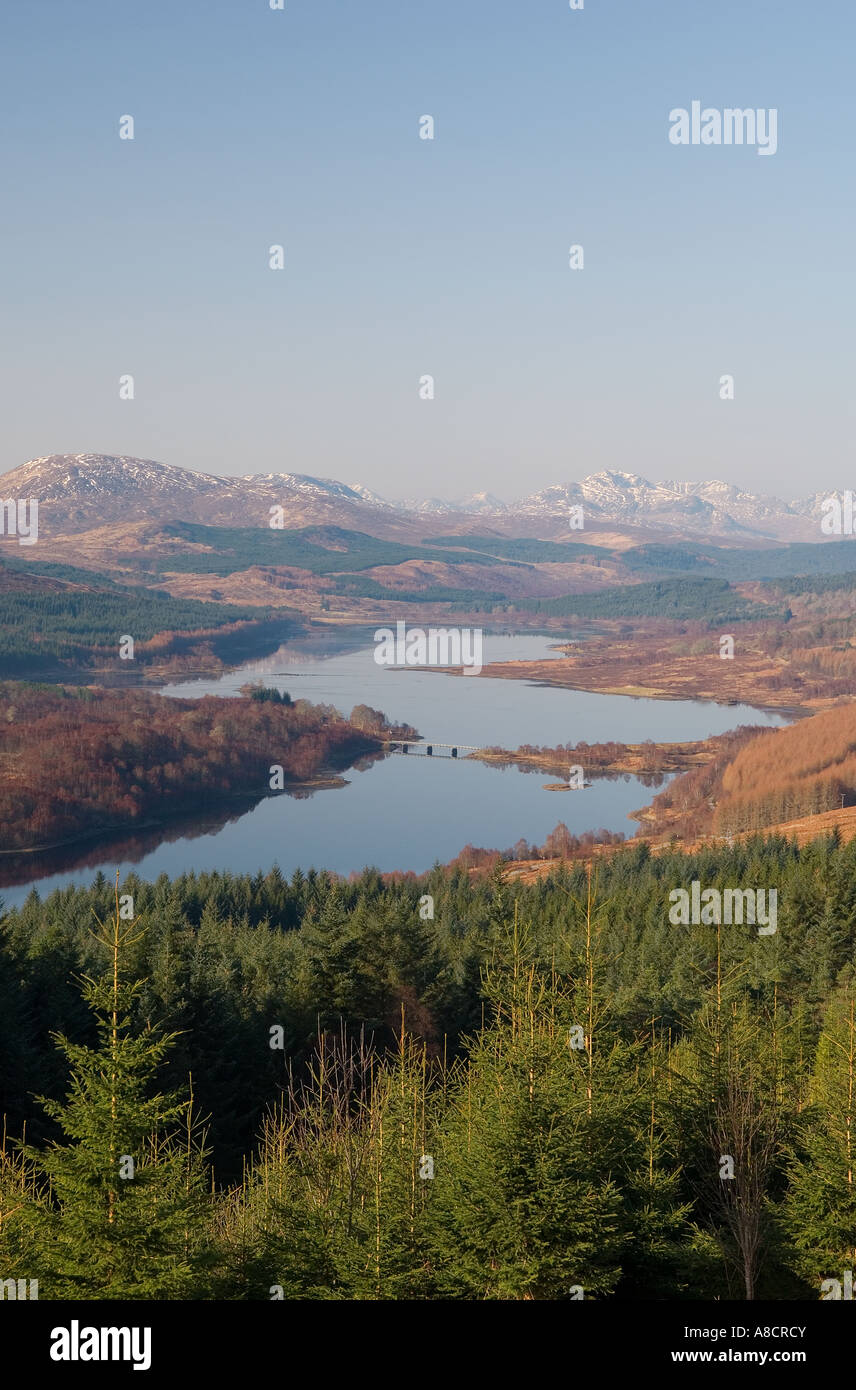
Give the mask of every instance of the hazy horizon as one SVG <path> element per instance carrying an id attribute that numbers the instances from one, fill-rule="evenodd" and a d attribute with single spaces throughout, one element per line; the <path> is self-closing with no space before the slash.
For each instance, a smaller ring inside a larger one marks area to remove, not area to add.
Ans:
<path id="1" fill-rule="evenodd" d="M 389 498 L 492 493 L 507 500 L 607 469 L 678 482 L 717 479 L 787 499 L 847 487 L 853 410 L 846 367 L 853 194 L 848 182 L 851 10 L 843 5 L 731 1 L 690 11 L 676 0 L 519 4 L 437 0 L 428 10 L 391 1 L 241 6 L 218 0 L 199 8 L 92 1 L 81 9 L 17 9 L 8 15 L 2 64 L 3 175 L 16 209 L 5 218 L 4 471 L 53 452 L 126 454 L 225 476 L 282 471 L 359 483 Z M 671 144 L 669 113 L 697 101 L 715 107 L 777 112 L 776 150 Z M 284 246 L 284 270 L 269 269 L 269 247 Z M 569 269 L 569 246 L 584 246 L 584 269 Z M 122 375 L 134 375 L 134 400 L 118 399 Z M 119 120 L 134 116 L 134 140 L 119 139 Z M 434 117 L 434 140 L 420 140 L 420 117 Z M 734 376 L 734 400 L 720 400 L 720 378 Z M 419 382 L 433 375 L 435 399 L 420 400 Z"/>

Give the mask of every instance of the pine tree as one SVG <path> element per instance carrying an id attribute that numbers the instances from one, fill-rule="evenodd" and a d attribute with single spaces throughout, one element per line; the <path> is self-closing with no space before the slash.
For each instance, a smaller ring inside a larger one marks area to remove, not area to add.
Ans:
<path id="1" fill-rule="evenodd" d="M 841 1280 L 844 1269 L 856 1270 L 856 981 L 851 974 L 839 987 L 826 1007 L 811 1083 L 810 1103 L 803 1115 L 799 1144 L 790 1171 L 790 1185 L 785 1207 L 785 1223 L 798 1253 L 796 1262 L 805 1277 L 816 1283 L 830 1277 Z"/>
<path id="2" fill-rule="evenodd" d="M 130 1018 L 141 985 L 121 979 L 121 953 L 141 937 L 137 930 L 120 922 L 117 885 L 115 918 L 96 935 L 111 960 L 106 978 L 83 980 L 83 996 L 97 1019 L 98 1045 L 90 1048 L 58 1035 L 56 1041 L 70 1068 L 70 1087 L 65 1101 L 39 1098 L 44 1110 L 56 1122 L 65 1139 L 42 1150 L 25 1145 L 21 1155 L 33 1177 L 26 1200 L 26 1218 L 32 1237 L 33 1266 L 41 1282 L 41 1298 L 179 1299 L 201 1294 L 205 1260 L 203 1228 L 205 1217 L 204 1156 L 195 1136 L 191 1114 L 192 1099 L 147 1093 L 173 1042 L 172 1035 L 132 1034 Z"/>
<path id="3" fill-rule="evenodd" d="M 38 1184 L 33 1165 L 19 1147 L 9 1142 L 4 1121 L 0 1125 L 0 1279 L 15 1278 L 31 1279 L 38 1277 L 32 1256 L 31 1230 L 33 1205 L 38 1201 Z"/>
<path id="4" fill-rule="evenodd" d="M 501 1299 L 588 1298 L 611 1293 L 619 1278 L 621 1195 L 610 1171 L 610 1155 L 621 1150 L 616 1120 L 601 1067 L 591 1065 L 590 1036 L 580 1048 L 572 999 L 536 967 L 531 937 L 516 917 L 499 965 L 485 975 L 485 991 L 496 1016 L 474 1041 L 467 1060 L 449 1085 L 449 1111 L 441 1126 L 430 1215 L 435 1276 L 442 1294 L 453 1297 Z"/>
<path id="5" fill-rule="evenodd" d="M 631 1136 L 621 1160 L 624 1220 L 629 1236 L 622 1258 L 622 1277 L 618 1292 L 619 1298 L 649 1298 L 655 1289 L 659 1298 L 697 1297 L 699 1288 L 708 1286 L 712 1268 L 716 1262 L 710 1244 L 691 1222 L 691 1203 L 682 1200 L 682 1170 L 673 1160 L 673 1148 L 668 1130 L 668 1052 L 662 1036 L 655 1032 L 657 1020 L 652 1017 L 647 1051 L 637 1054 L 637 1066 L 632 1091 Z"/>
<path id="6" fill-rule="evenodd" d="M 427 1226 L 427 1218 L 434 1190 L 436 1155 L 436 1105 L 429 1110 L 426 1047 L 406 1035 L 403 1005 L 397 1053 L 375 1075 L 364 1119 L 371 1141 L 367 1154 L 368 1216 L 367 1260 L 360 1249 L 352 1285 L 356 1297 L 408 1299 L 430 1296 L 434 1290 Z"/>
<path id="7" fill-rule="evenodd" d="M 259 1162 L 246 1175 L 240 1193 L 235 1194 L 222 1227 L 221 1261 L 240 1275 L 242 1291 L 250 1298 L 280 1297 L 289 1300 L 343 1299 L 358 1296 L 374 1268 L 371 1160 L 373 1137 L 371 1087 L 375 1058 L 364 1037 L 353 1039 L 342 1025 L 338 1035 L 321 1034 L 303 1080 L 291 1083 L 279 1106 L 265 1119 Z"/>
<path id="8" fill-rule="evenodd" d="M 727 1269 L 736 1271 L 746 1300 L 756 1298 L 765 1257 L 773 1241 L 771 1202 L 784 1161 L 784 1133 L 792 1116 L 798 1081 L 793 1063 L 793 1031 L 779 1026 L 775 1012 L 757 1007 L 740 987 L 740 972 L 718 973 L 715 985 L 690 1024 L 687 1037 L 678 1045 L 673 1059 L 675 1126 L 681 1137 L 681 1158 L 697 1196 L 699 1213 L 721 1245 Z"/>

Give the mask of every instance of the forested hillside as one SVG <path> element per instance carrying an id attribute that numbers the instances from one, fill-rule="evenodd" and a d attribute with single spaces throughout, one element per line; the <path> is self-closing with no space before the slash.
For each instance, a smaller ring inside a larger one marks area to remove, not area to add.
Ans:
<path id="1" fill-rule="evenodd" d="M 387 728 L 382 713 L 368 710 L 376 718 L 350 723 L 333 706 L 261 698 L 265 691 L 249 686 L 245 700 L 215 697 L 176 700 L 139 690 L 112 692 L 85 687 L 41 686 L 0 682 L 0 851 L 7 852 L 79 838 L 94 831 L 133 827 L 236 794 L 256 799 L 309 779 L 328 766 L 345 767 L 361 754 L 379 751 L 378 737 Z M 415 732 L 408 726 L 394 725 L 392 731 L 407 738 Z M 282 771 L 278 787 L 271 781 L 274 767 Z"/>
<path id="2" fill-rule="evenodd" d="M 313 574 L 328 574 L 359 571 L 377 566 L 396 565 L 411 559 L 443 560 L 450 563 L 493 565 L 499 561 L 486 554 L 462 555 L 453 550 L 443 551 L 385 540 L 364 533 L 331 526 L 291 529 L 212 527 L 181 522 L 163 527 L 163 534 L 193 548 L 173 553 L 154 562 L 160 571 L 227 574 L 259 564 L 296 567 Z"/>
<path id="3" fill-rule="evenodd" d="M 674 780 L 653 802 L 644 817 L 645 829 L 660 834 L 668 832 L 690 838 L 702 834 L 728 834 L 762 829 L 856 803 L 856 705 L 848 702 L 782 729 L 762 731 L 743 729 L 721 740 L 716 758 L 705 768 L 694 770 Z"/>
<path id="4" fill-rule="evenodd" d="M 0 1255 L 5 1276 L 40 1277 L 40 1298 L 65 1297 L 285 1298 L 627 1299 L 818 1298 L 820 1282 L 853 1267 L 856 1208 L 852 1146 L 856 1069 L 856 848 L 827 840 L 806 848 L 761 839 L 693 856 L 629 847 L 600 864 L 594 876 L 571 864 L 531 887 L 439 868 L 423 879 L 382 880 L 373 870 L 348 883 L 314 872 L 246 878 L 211 874 L 120 885 L 133 914 L 111 922 L 115 890 L 102 878 L 88 891 L 69 889 L 9 913 L 0 934 L 0 1101 L 8 1133 L 0 1155 Z M 778 929 L 764 938 L 752 927 L 671 926 L 668 895 L 694 879 L 719 887 L 746 883 L 778 891 Z M 133 1181 L 116 1175 L 116 1154 L 135 1160 Z"/>
<path id="5" fill-rule="evenodd" d="M 609 619 L 632 617 L 668 618 L 674 620 L 704 620 L 710 622 L 744 621 L 755 618 L 770 618 L 778 615 L 748 601 L 734 590 L 726 579 L 668 578 L 654 582 L 616 587 L 597 594 L 572 594 L 558 598 L 521 600 L 517 606 L 523 610 L 546 615 Z"/>
<path id="6" fill-rule="evenodd" d="M 217 670 L 223 663 L 216 650 L 237 662 L 248 634 L 256 645 L 268 635 L 274 647 L 298 628 L 287 613 L 186 599 L 178 600 L 165 593 L 119 585 L 114 581 L 61 565 L 39 564 L 30 570 L 5 564 L 0 558 L 0 599 L 3 603 L 0 630 L 0 667 L 4 676 L 38 674 L 70 666 L 121 669 L 126 675 L 131 666 L 120 657 L 119 640 L 127 634 L 134 639 L 133 661 L 138 665 L 171 663 L 179 671 L 184 658 Z"/>
<path id="7" fill-rule="evenodd" d="M 723 831 L 754 829 L 853 803 L 856 792 L 856 705 L 847 703 L 775 733 L 774 738 L 754 740 L 739 752 L 722 777 L 722 799 L 717 808 L 716 827 Z"/>

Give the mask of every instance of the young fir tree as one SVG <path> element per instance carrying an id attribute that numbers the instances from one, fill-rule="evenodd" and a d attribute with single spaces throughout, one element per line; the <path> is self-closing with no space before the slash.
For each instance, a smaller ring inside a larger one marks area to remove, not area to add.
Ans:
<path id="1" fill-rule="evenodd" d="M 485 991 L 495 1019 L 479 1034 L 449 1087 L 449 1105 L 438 1143 L 430 1217 L 434 1277 L 443 1296 L 484 1299 L 554 1299 L 589 1298 L 611 1293 L 619 1278 L 621 1195 L 611 1173 L 610 1157 L 620 1150 L 619 1120 L 601 1060 L 590 1061 L 589 995 L 586 991 L 578 1024 L 573 1001 L 550 974 L 538 969 L 531 940 L 516 918 L 501 966 L 486 973 Z"/>
<path id="2" fill-rule="evenodd" d="M 723 974 L 718 969 L 715 983 L 673 1054 L 673 1111 L 680 1158 L 697 1201 L 697 1213 L 721 1246 L 727 1274 L 734 1276 L 745 1300 L 757 1299 L 764 1269 L 775 1241 L 774 1200 L 781 1184 L 785 1152 L 785 1135 L 798 1099 L 797 1036 L 789 1021 L 780 1021 L 775 1003 L 771 1008 L 755 1005 L 739 970 Z"/>
<path id="3" fill-rule="evenodd" d="M 296 1299 L 412 1299 L 426 1296 L 432 1289 L 424 1217 L 432 1186 L 433 1166 L 430 1111 L 427 1104 L 425 1051 L 406 1035 L 403 1024 L 396 1055 L 380 1063 L 363 1037 L 352 1039 L 343 1025 L 338 1035 L 321 1035 L 304 1082 L 291 1086 L 283 1102 L 265 1123 L 260 1159 L 221 1224 L 222 1263 L 240 1270 L 242 1292 L 248 1297 Z"/>
<path id="4" fill-rule="evenodd" d="M 669 1041 L 656 1032 L 657 1019 L 651 1018 L 646 1050 L 637 1056 L 632 1091 L 628 1083 L 630 1138 L 618 1163 L 624 1202 L 623 1223 L 628 1237 L 622 1255 L 622 1278 L 617 1292 L 618 1298 L 698 1298 L 709 1285 L 719 1257 L 714 1242 L 692 1223 L 692 1203 L 683 1200 L 681 1168 L 674 1160 L 675 1146 L 669 1128 Z"/>
<path id="5" fill-rule="evenodd" d="M 316 1051 L 301 1082 L 291 1081 L 281 1103 L 265 1119 L 259 1161 L 246 1173 L 240 1193 L 234 1194 L 221 1225 L 219 1241 L 223 1269 L 235 1272 L 237 1293 L 248 1298 L 341 1299 L 353 1297 L 353 1268 L 368 1266 L 368 1207 L 371 1187 L 368 1175 L 371 1129 L 364 1116 L 369 1104 L 373 1054 L 363 1035 L 355 1040 L 342 1024 L 338 1035 L 319 1034 Z"/>
<path id="6" fill-rule="evenodd" d="M 375 1299 L 413 1299 L 429 1297 L 434 1293 L 427 1225 L 435 1181 L 436 1145 L 434 1138 L 437 1106 L 431 1107 L 425 1046 L 406 1036 L 405 1015 L 403 1005 L 397 1052 L 374 1075 L 362 1122 L 370 1140 L 366 1154 L 366 1197 L 358 1242 L 349 1242 L 349 1282 L 355 1297 Z"/>
<path id="7" fill-rule="evenodd" d="M 797 1262 L 802 1274 L 815 1285 L 827 1278 L 842 1280 L 844 1269 L 856 1270 L 856 978 L 851 974 L 831 997 L 826 1009 L 811 1082 L 810 1103 L 803 1115 L 799 1146 L 789 1173 L 790 1183 L 785 1208 L 785 1225 L 797 1252 Z"/>
<path id="8" fill-rule="evenodd" d="M 616 1296 L 623 1298 L 645 1296 L 678 1297 L 697 1288 L 700 1275 L 709 1262 L 709 1249 L 690 1223 L 690 1204 L 682 1200 L 680 1170 L 669 1162 L 665 1124 L 668 1111 L 663 1099 L 668 1065 L 655 1031 L 657 1019 L 652 1017 L 633 1045 L 625 1041 L 614 1020 L 615 1000 L 608 973 L 627 951 L 627 927 L 616 935 L 613 902 L 598 898 L 596 877 L 589 862 L 579 890 L 571 899 L 557 944 L 568 975 L 567 986 L 557 995 L 570 1001 L 572 1018 L 583 1024 L 585 1051 L 579 1055 L 585 1070 L 587 1111 L 597 1140 L 592 1149 L 591 1169 L 611 1175 L 621 1195 L 617 1233 L 622 1273 Z"/>
<path id="9" fill-rule="evenodd" d="M 130 1017 L 140 983 L 125 983 L 120 972 L 121 955 L 140 935 L 120 920 L 118 890 L 113 924 L 97 936 L 110 956 L 110 968 L 103 980 L 85 979 L 83 993 L 98 1022 L 98 1046 L 81 1046 L 60 1035 L 55 1038 L 71 1069 L 69 1093 L 64 1101 L 39 1098 L 65 1138 L 43 1150 L 25 1146 L 22 1154 L 35 1180 L 29 1185 L 26 1215 L 32 1242 L 32 1263 L 39 1280 L 42 1299 L 178 1299 L 204 1295 L 206 1197 L 203 1153 L 196 1141 L 191 1116 L 192 1099 L 183 1101 L 176 1095 L 148 1094 L 174 1038 L 146 1032 L 134 1037 Z"/>
<path id="10" fill-rule="evenodd" d="M 9 1142 L 4 1122 L 0 1120 L 0 1280 L 11 1278 L 28 1280 L 37 1277 L 31 1252 L 32 1209 L 39 1201 L 37 1176 L 32 1165 L 19 1147 Z"/>

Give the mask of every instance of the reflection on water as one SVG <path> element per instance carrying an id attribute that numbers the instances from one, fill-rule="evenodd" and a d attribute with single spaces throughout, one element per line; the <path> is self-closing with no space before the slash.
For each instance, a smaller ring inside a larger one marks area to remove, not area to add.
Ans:
<path id="1" fill-rule="evenodd" d="M 264 681 L 297 697 L 335 705 L 347 716 L 358 702 L 382 709 L 393 721 L 411 723 L 427 739 L 480 746 L 493 745 L 513 749 L 525 744 L 555 746 L 582 741 L 681 741 L 721 733 L 743 724 L 771 726 L 787 722 L 781 714 L 760 711 L 746 705 L 729 706 L 697 701 L 670 701 L 593 693 L 538 685 L 528 681 L 459 676 L 421 669 L 397 670 L 374 663 L 373 628 L 348 633 L 349 650 L 337 649 L 335 633 L 326 642 L 316 639 L 307 657 L 302 641 L 284 646 L 273 656 L 217 678 L 194 680 L 166 686 L 163 692 L 171 696 L 234 695 L 246 681 Z M 484 662 L 555 658 L 557 635 L 484 635 Z"/>
<path id="2" fill-rule="evenodd" d="M 70 882 L 89 883 L 97 869 L 108 875 L 134 867 L 146 880 L 196 869 L 254 873 L 277 862 L 284 872 L 312 866 L 346 874 L 372 864 L 384 872 L 410 869 L 420 872 L 454 857 L 466 844 L 505 850 L 522 838 L 541 844 L 561 820 L 573 834 L 602 829 L 634 834 L 637 825 L 626 817 L 651 799 L 651 790 L 638 778 L 622 774 L 597 779 L 587 789 L 558 794 L 544 789 L 558 774 L 451 759 L 394 755 L 364 761 L 344 774 L 346 786 L 311 794 L 271 796 L 252 807 L 205 808 L 189 819 L 97 842 L 0 862 L 3 901 L 9 906 L 21 901 L 34 883 L 42 894 Z M 374 664 L 371 629 L 293 643 L 224 677 L 167 686 L 165 695 L 235 694 L 246 681 L 260 680 L 312 701 L 333 704 L 347 714 L 359 702 L 382 709 L 392 719 L 413 724 L 424 737 L 443 742 L 515 748 L 525 743 L 546 746 L 585 742 L 695 739 L 745 724 L 773 725 L 786 722 L 781 715 L 699 702 L 636 699 L 536 686 L 527 682 L 387 669 Z M 485 636 L 485 661 L 549 657 L 556 636 Z"/>
<path id="3" fill-rule="evenodd" d="M 155 879 L 161 872 L 173 877 L 191 869 L 254 873 L 276 862 L 286 874 L 297 868 L 326 868 L 345 875 L 372 864 L 385 873 L 397 869 L 424 872 L 436 861 L 448 862 L 468 843 L 490 848 L 507 849 L 522 836 L 540 844 L 560 820 L 576 835 L 588 829 L 636 830 L 626 815 L 650 799 L 650 794 L 634 776 L 595 782 L 589 789 L 559 794 L 543 790 L 551 774 L 525 774 L 513 766 L 500 769 L 464 759 L 412 757 L 391 754 L 367 769 L 347 771 L 344 788 L 324 790 L 303 799 L 272 795 L 242 815 L 229 814 L 223 823 L 209 817 L 155 832 L 153 844 L 147 831 L 65 859 L 61 868 L 42 863 L 42 856 L 29 856 L 22 881 L 2 890 L 3 901 L 11 906 L 23 899 L 35 881 L 42 895 L 71 882 L 88 883 L 99 868 L 107 877 L 134 868 L 144 879 Z"/>

